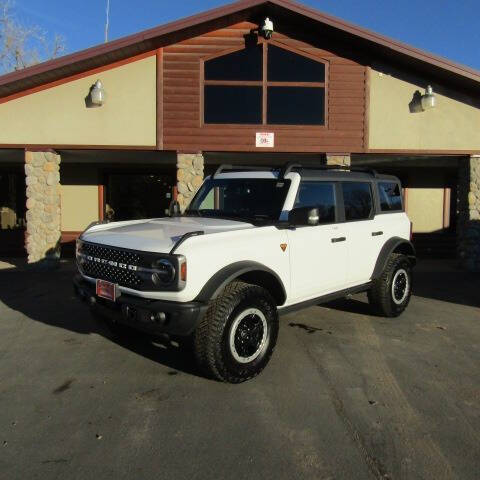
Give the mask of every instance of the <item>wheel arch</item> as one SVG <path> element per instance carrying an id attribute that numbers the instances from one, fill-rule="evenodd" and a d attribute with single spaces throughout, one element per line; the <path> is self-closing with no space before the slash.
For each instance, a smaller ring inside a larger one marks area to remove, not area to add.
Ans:
<path id="1" fill-rule="evenodd" d="M 194 300 L 206 303 L 218 296 L 228 284 L 235 280 L 239 280 L 265 288 L 272 296 L 275 300 L 278 306 L 283 305 L 286 299 L 286 291 L 283 283 L 278 274 L 266 266 L 254 261 L 243 261 L 234 263 L 223 268 L 213 275 L 207 282 Z"/>
<path id="2" fill-rule="evenodd" d="M 405 254 L 409 259 L 413 267 L 416 263 L 416 254 L 415 249 L 412 243 L 404 238 L 396 237 L 392 237 L 385 243 L 380 252 L 375 265 L 371 278 L 373 280 L 379 277 L 383 271 L 389 257 L 393 253 Z"/>

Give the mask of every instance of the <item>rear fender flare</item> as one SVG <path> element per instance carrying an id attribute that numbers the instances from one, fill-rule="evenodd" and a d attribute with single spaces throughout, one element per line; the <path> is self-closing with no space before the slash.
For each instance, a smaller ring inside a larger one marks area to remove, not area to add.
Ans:
<path id="1" fill-rule="evenodd" d="M 379 278 L 383 271 L 390 255 L 393 253 L 401 253 L 407 255 L 413 267 L 416 263 L 416 256 L 415 249 L 412 243 L 404 238 L 396 237 L 392 237 L 385 243 L 380 252 L 375 265 L 371 278 L 373 280 Z"/>

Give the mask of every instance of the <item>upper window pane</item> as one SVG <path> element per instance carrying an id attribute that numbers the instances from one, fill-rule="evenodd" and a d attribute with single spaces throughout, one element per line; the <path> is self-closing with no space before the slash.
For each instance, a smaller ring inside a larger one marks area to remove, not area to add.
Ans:
<path id="1" fill-rule="evenodd" d="M 335 195 L 334 184 L 326 182 L 302 182 L 300 185 L 294 207 L 316 207 L 319 209 L 320 217 L 320 223 L 331 223 L 335 222 Z"/>
<path id="2" fill-rule="evenodd" d="M 325 121 L 325 89 L 322 87 L 268 87 L 267 110 L 267 123 L 271 125 L 279 124 L 290 125 L 324 125 Z"/>
<path id="3" fill-rule="evenodd" d="M 247 48 L 205 61 L 205 66 L 204 70 L 205 80 L 245 81 L 262 81 L 262 45 Z"/>
<path id="4" fill-rule="evenodd" d="M 204 92 L 204 123 L 233 124 L 262 124 L 262 87 L 238 86 L 218 86 L 206 85 Z"/>
<path id="5" fill-rule="evenodd" d="M 364 182 L 343 182 L 342 187 L 345 210 L 345 217 L 346 221 L 368 219 L 372 212 L 373 208 L 372 195 L 370 183 Z"/>
<path id="6" fill-rule="evenodd" d="M 400 189 L 398 184 L 394 182 L 380 182 L 378 186 L 381 208 L 382 211 L 402 211 L 402 201 Z"/>
<path id="7" fill-rule="evenodd" d="M 325 82 L 325 67 L 324 63 L 312 59 L 272 45 L 268 45 L 268 68 L 267 81 L 297 82 Z"/>

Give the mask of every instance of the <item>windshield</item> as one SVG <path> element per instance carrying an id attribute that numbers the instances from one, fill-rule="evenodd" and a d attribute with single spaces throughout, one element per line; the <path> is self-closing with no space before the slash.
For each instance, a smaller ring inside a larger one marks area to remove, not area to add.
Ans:
<path id="1" fill-rule="evenodd" d="M 257 178 L 234 178 L 230 179 L 210 179 L 205 182 L 193 200 L 185 214 L 190 215 L 220 217 L 250 221 L 278 221 L 280 216 L 290 184 L 290 180 L 284 180 Z"/>

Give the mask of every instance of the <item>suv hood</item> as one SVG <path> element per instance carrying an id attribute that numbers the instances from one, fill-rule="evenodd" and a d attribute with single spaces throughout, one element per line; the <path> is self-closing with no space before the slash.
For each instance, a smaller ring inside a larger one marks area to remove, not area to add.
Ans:
<path id="1" fill-rule="evenodd" d="M 179 238 L 186 233 L 193 231 L 202 231 L 206 234 L 210 234 L 234 230 L 253 228 L 252 224 L 244 222 L 212 218 L 186 217 L 176 217 L 172 218 L 165 218 L 108 223 L 96 225 L 90 228 L 81 235 L 82 240 L 112 246 L 136 250 L 168 253 Z"/>

